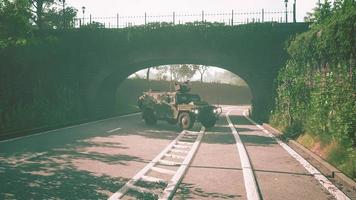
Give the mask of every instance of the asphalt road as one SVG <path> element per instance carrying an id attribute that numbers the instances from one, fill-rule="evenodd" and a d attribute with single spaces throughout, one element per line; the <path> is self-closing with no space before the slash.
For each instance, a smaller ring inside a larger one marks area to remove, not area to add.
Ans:
<path id="1" fill-rule="evenodd" d="M 0 199 L 107 199 L 142 169 L 166 147 L 181 131 L 175 126 L 162 121 L 153 127 L 147 127 L 141 119 L 139 113 L 127 116 L 118 117 L 61 129 L 6 141 L 0 141 Z M 306 199 L 314 200 L 335 198 L 293 157 L 276 141 L 243 116 L 241 112 L 248 107 L 225 106 L 224 115 L 229 111 L 230 118 L 245 148 L 249 160 L 260 199 L 282 200 L 287 199 Z M 173 198 L 174 199 L 247 199 L 249 188 L 246 187 L 246 167 L 236 144 L 237 140 L 232 133 L 232 129 L 226 117 L 222 116 L 215 127 L 206 131 L 199 148 Z M 199 131 L 201 127 L 197 122 L 193 129 Z"/>

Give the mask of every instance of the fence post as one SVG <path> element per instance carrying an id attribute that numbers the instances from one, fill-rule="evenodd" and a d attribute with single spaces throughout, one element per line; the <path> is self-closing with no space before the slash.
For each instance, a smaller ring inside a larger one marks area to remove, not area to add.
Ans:
<path id="1" fill-rule="evenodd" d="M 90 13 L 90 19 L 89 20 L 91 25 L 92 21 L 92 15 Z"/>
<path id="2" fill-rule="evenodd" d="M 145 19 L 145 26 L 147 23 L 147 15 L 145 11 L 145 17 L 144 15 Z"/>
<path id="3" fill-rule="evenodd" d="M 296 23 L 296 0 L 294 0 L 293 9 L 293 22 Z"/>
<path id="4" fill-rule="evenodd" d="M 173 12 L 173 25 L 175 25 L 175 12 Z"/>
<path id="5" fill-rule="evenodd" d="M 116 26 L 118 30 L 119 27 L 119 14 L 117 12 L 116 21 Z"/>
<path id="6" fill-rule="evenodd" d="M 82 25 L 81 19 L 79 17 L 79 27 L 83 26 Z"/>
<path id="7" fill-rule="evenodd" d="M 262 9 L 262 24 L 264 21 L 264 9 Z"/>
<path id="8" fill-rule="evenodd" d="M 231 26 L 234 26 L 234 10 L 232 10 L 231 24 Z"/>
<path id="9" fill-rule="evenodd" d="M 204 23 L 204 9 L 202 12 L 202 23 Z"/>
<path id="10" fill-rule="evenodd" d="M 285 0 L 285 23 L 288 23 L 288 0 Z"/>

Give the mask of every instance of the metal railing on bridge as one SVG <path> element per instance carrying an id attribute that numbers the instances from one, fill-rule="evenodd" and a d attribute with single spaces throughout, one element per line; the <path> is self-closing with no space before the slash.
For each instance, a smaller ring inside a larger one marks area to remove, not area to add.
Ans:
<path id="1" fill-rule="evenodd" d="M 88 15 L 84 15 L 80 18 L 75 18 L 73 23 L 74 27 L 78 28 L 82 26 L 86 26 L 91 24 L 95 24 L 103 28 L 124 28 L 138 26 L 142 26 L 154 23 L 164 23 L 172 25 L 192 23 L 217 23 L 222 25 L 226 25 L 233 26 L 242 24 L 255 23 L 273 22 L 282 23 L 288 23 L 288 19 L 292 18 L 291 22 L 296 22 L 295 15 L 295 10 L 291 11 L 267 11 L 263 9 L 253 12 L 237 12 L 233 10 L 230 12 L 208 12 L 202 11 L 198 13 L 187 13 L 173 12 L 169 14 L 161 14 L 157 15 L 146 13 L 139 15 L 127 16 L 123 16 L 118 13 L 114 16 L 102 17 L 94 16 L 90 14 Z M 288 14 L 290 14 L 294 17 L 288 17 Z"/>

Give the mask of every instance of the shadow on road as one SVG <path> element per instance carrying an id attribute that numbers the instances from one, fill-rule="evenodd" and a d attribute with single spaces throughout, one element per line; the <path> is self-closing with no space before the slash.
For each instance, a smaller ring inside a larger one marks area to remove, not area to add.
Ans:
<path id="1" fill-rule="evenodd" d="M 262 146 L 266 146 L 276 144 L 278 144 L 275 139 L 266 136 L 252 135 L 242 135 L 241 133 L 240 137 L 241 139 L 244 143 L 246 145 L 253 146 L 251 145 Z"/>
<path id="2" fill-rule="evenodd" d="M 71 165 L 72 159 L 79 159 L 84 155 L 69 151 L 63 152 L 47 152 L 46 156 L 38 157 L 26 160 L 20 159 L 19 163 L 7 163 L 3 161 L 0 161 L 0 166 L 4 168 L 5 172 L 0 174 L 0 199 L 53 199 L 54 197 L 57 199 L 106 199 L 108 191 L 114 191 L 123 185 L 127 180 L 123 178 L 114 178 L 103 174 L 98 176 L 86 171 L 77 170 Z M 127 156 L 111 158 L 101 155 L 89 155 L 90 159 L 94 159 L 103 160 L 115 163 L 126 160 L 139 159 Z M 10 157 L 9 160 L 14 160 L 15 158 Z"/>

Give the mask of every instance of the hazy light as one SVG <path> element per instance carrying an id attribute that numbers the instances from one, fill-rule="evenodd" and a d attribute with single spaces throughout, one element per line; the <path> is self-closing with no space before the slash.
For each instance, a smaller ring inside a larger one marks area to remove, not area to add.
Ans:
<path id="1" fill-rule="evenodd" d="M 209 66 L 209 68 L 204 75 L 204 82 L 214 82 L 230 84 L 237 85 L 247 85 L 246 82 L 237 75 L 227 70 L 217 67 Z M 129 76 L 128 78 L 140 78 L 145 79 L 147 74 L 147 69 L 143 69 Z M 157 80 L 161 79 L 156 75 L 158 74 L 158 70 L 151 68 L 150 73 L 150 79 L 153 80 Z M 189 80 L 192 81 L 200 81 L 200 75 L 198 72 Z M 167 77 L 170 77 L 168 72 L 166 73 Z M 169 78 L 166 80 L 169 81 Z"/>
<path id="2" fill-rule="evenodd" d="M 259 11 L 263 8 L 270 11 L 284 11 L 284 0 L 240 0 L 162 0 L 91 0 L 67 0 L 67 5 L 75 7 L 80 11 L 83 5 L 86 7 L 86 13 L 98 17 L 103 17 L 116 16 L 117 13 L 128 16 L 133 15 L 142 15 L 146 12 L 150 14 L 171 14 L 173 11 L 178 12 L 183 12 L 187 13 L 192 12 L 200 12 L 203 10 L 207 12 L 230 12 L 233 8 L 236 12 L 240 11 L 244 12 L 251 11 Z M 297 0 L 297 21 L 302 21 L 307 12 L 311 12 L 314 7 L 316 6 L 317 0 Z M 289 1 L 288 6 L 291 9 L 294 1 Z M 292 20 L 292 14 L 288 17 Z"/>

